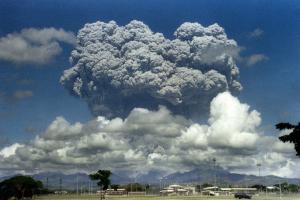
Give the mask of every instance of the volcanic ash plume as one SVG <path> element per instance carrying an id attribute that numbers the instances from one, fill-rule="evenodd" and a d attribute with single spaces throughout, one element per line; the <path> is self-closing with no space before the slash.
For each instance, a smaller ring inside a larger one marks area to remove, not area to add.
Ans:
<path id="1" fill-rule="evenodd" d="M 132 21 L 125 26 L 119 26 L 113 21 L 108 23 L 98 22 L 85 25 L 77 35 L 77 47 L 72 51 L 70 59 L 73 66 L 64 72 L 60 82 L 72 94 L 86 100 L 94 116 L 103 115 L 110 118 L 116 116 L 126 116 L 134 107 L 142 107 L 154 110 L 159 105 L 163 105 L 175 113 L 182 114 L 186 116 L 203 113 L 209 106 L 210 101 L 219 93 L 229 91 L 234 94 L 238 93 L 242 88 L 238 80 L 239 71 L 233 59 L 239 54 L 239 47 L 234 40 L 228 39 L 224 29 L 217 24 L 205 27 L 197 23 L 184 23 L 174 33 L 175 39 L 171 40 L 166 38 L 160 33 L 155 33 L 146 25 L 139 21 Z"/>

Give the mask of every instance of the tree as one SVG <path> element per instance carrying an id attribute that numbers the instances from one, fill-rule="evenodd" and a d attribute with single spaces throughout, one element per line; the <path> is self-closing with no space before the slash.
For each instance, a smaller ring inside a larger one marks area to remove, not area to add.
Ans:
<path id="1" fill-rule="evenodd" d="M 255 188 L 259 191 L 265 191 L 266 190 L 266 186 L 265 186 L 261 184 L 254 184 L 256 185 L 252 185 L 251 188 Z"/>
<path id="2" fill-rule="evenodd" d="M 295 184 L 289 184 L 288 187 L 288 191 L 296 193 L 297 192 L 299 192 L 299 186 Z"/>
<path id="3" fill-rule="evenodd" d="M 213 187 L 213 185 L 208 183 L 203 183 L 201 186 L 201 188 L 212 187 Z"/>
<path id="4" fill-rule="evenodd" d="M 148 184 L 145 185 L 145 190 L 148 191 L 150 190 L 150 185 Z"/>
<path id="5" fill-rule="evenodd" d="M 195 187 L 195 191 L 199 193 L 200 191 L 201 193 L 201 185 L 196 185 Z"/>
<path id="6" fill-rule="evenodd" d="M 284 182 L 280 184 L 281 189 L 283 192 L 287 192 L 288 190 L 288 183 L 286 182 Z"/>
<path id="7" fill-rule="evenodd" d="M 111 182 L 110 179 L 111 174 L 112 174 L 110 170 L 99 170 L 94 174 L 90 174 L 89 176 L 91 180 L 96 180 L 98 181 L 97 184 L 102 190 L 106 190 L 109 186 Z"/>
<path id="8" fill-rule="evenodd" d="M 116 192 L 117 188 L 118 190 L 120 186 L 117 184 L 112 184 L 111 186 L 112 190 L 113 188 Z"/>
<path id="9" fill-rule="evenodd" d="M 19 175 L 21 176 L 16 176 L 6 180 L 0 182 L 0 200 L 6 200 L 13 197 L 17 199 L 22 199 L 26 197 L 33 198 L 31 197 L 35 194 L 39 194 L 39 192 L 43 189 L 43 185 L 41 181 L 37 181 L 32 178 L 32 177 L 27 176 L 23 176 Z"/>
<path id="10" fill-rule="evenodd" d="M 127 184 L 123 186 L 122 187 L 126 189 L 126 191 L 134 192 L 138 192 L 145 191 L 145 186 L 139 183 L 130 183 L 128 184 Z"/>
<path id="11" fill-rule="evenodd" d="M 295 145 L 294 147 L 296 151 L 296 154 L 299 158 L 300 156 L 300 123 L 299 121 L 298 125 L 293 125 L 289 123 L 278 123 L 276 126 L 276 127 L 278 130 L 293 129 L 291 133 L 287 135 L 280 136 L 279 138 L 282 142 L 286 143 L 287 142 L 293 143 Z"/>
<path id="12" fill-rule="evenodd" d="M 280 188 L 281 186 L 282 191 L 285 192 L 299 192 L 299 186 L 295 184 L 289 184 L 286 182 L 281 183 L 279 186 L 279 184 L 275 184 L 274 186 Z"/>

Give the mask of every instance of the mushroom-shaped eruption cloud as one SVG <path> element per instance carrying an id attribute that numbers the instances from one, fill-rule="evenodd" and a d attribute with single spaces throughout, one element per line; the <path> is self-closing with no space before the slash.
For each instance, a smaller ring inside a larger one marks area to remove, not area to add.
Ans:
<path id="1" fill-rule="evenodd" d="M 223 28 L 216 24 L 205 27 L 198 23 L 184 23 L 175 31 L 173 40 L 167 39 L 160 33 L 155 33 L 146 25 L 142 22 L 135 20 L 124 26 L 119 26 L 113 20 L 107 23 L 97 22 L 85 25 L 79 32 L 77 36 L 77 46 L 71 53 L 70 61 L 73 66 L 65 71 L 61 78 L 62 85 L 72 94 L 86 100 L 94 116 L 103 115 L 110 118 L 116 116 L 126 116 L 134 107 L 142 107 L 155 110 L 159 105 L 164 105 L 175 113 L 191 117 L 208 109 L 210 101 L 219 93 L 229 91 L 235 95 L 243 88 L 238 81 L 239 72 L 234 59 L 239 54 L 239 48 L 236 42 L 228 38 Z"/>

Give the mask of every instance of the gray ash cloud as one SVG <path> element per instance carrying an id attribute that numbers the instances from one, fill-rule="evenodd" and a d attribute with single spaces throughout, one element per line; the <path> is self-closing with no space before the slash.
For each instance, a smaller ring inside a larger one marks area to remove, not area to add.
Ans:
<path id="1" fill-rule="evenodd" d="M 66 70 L 61 78 L 61 83 L 70 93 L 86 100 L 94 116 L 103 115 L 110 118 L 117 116 L 125 117 L 134 107 L 142 107 L 155 110 L 159 105 L 163 105 L 175 113 L 191 117 L 203 113 L 208 110 L 210 102 L 217 94 L 226 91 L 236 94 L 243 88 L 238 80 L 239 71 L 234 58 L 238 56 L 239 48 L 236 42 L 228 38 L 223 28 L 216 24 L 205 27 L 198 23 L 184 23 L 175 31 L 173 40 L 167 39 L 160 33 L 155 33 L 146 25 L 142 22 L 135 20 L 124 26 L 119 26 L 113 20 L 107 23 L 97 22 L 85 25 L 79 32 L 77 36 L 77 47 L 72 51 L 70 59 L 72 67 Z"/>

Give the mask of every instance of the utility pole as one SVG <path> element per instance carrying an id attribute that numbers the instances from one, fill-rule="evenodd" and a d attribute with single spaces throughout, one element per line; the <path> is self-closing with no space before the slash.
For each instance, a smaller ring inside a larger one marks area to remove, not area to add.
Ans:
<path id="1" fill-rule="evenodd" d="M 216 158 L 214 158 L 212 160 L 213 162 L 213 166 L 214 170 L 213 168 L 214 172 L 214 186 L 218 185 L 217 184 L 216 181 L 217 183 L 216 178 L 217 174 L 216 173 Z"/>
<path id="2" fill-rule="evenodd" d="M 258 171 L 258 175 L 259 179 L 260 179 L 261 173 L 261 165 L 262 167 L 261 163 L 257 163 Z M 261 192 L 262 188 L 260 185 L 259 192 Z M 258 180 L 260 181 L 262 180 Z"/>
<path id="3" fill-rule="evenodd" d="M 91 192 L 89 192 L 91 196 L 92 194 L 92 181 L 90 179 L 89 184 L 89 191 Z"/>
<path id="4" fill-rule="evenodd" d="M 162 178 L 158 179 L 160 180 L 160 190 L 162 190 Z"/>
<path id="5" fill-rule="evenodd" d="M 79 190 L 78 177 L 78 173 L 76 176 L 76 191 L 77 197 L 79 194 Z"/>
<path id="6" fill-rule="evenodd" d="M 60 176 L 59 181 L 60 192 L 62 195 L 62 178 Z"/>
<path id="7" fill-rule="evenodd" d="M 137 172 L 136 170 L 135 181 L 134 179 L 135 185 L 135 192 L 137 192 Z"/>
<path id="8" fill-rule="evenodd" d="M 132 195 L 132 180 L 131 182 L 131 186 L 130 184 L 131 189 L 130 190 Z"/>
<path id="9" fill-rule="evenodd" d="M 280 196 L 280 199 L 282 199 L 282 194 L 281 183 L 279 183 Z"/>
<path id="10" fill-rule="evenodd" d="M 89 189 L 87 190 L 89 191 L 89 195 L 91 195 L 91 183 L 89 179 L 88 186 Z"/>
<path id="11" fill-rule="evenodd" d="M 48 177 L 47 175 L 46 180 L 46 189 L 49 190 Z"/>
<path id="12" fill-rule="evenodd" d="M 168 179 L 169 178 L 165 177 L 165 183 L 167 188 L 168 186 L 169 182 L 168 184 Z"/>

